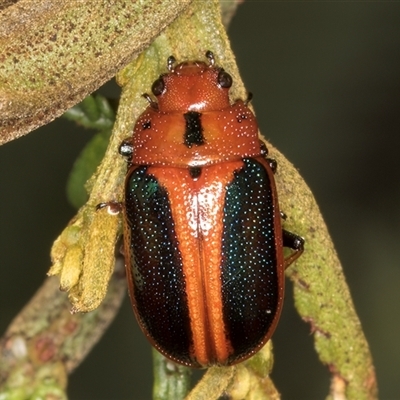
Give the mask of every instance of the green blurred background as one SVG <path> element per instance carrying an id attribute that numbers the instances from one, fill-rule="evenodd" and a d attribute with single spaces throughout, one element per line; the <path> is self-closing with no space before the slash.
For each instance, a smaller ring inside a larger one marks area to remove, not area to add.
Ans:
<path id="1" fill-rule="evenodd" d="M 399 174 L 400 110 L 400 2 L 284 2 L 246 1 L 239 9 L 228 30 L 246 86 L 254 95 L 253 103 L 263 134 L 295 164 L 314 192 L 338 250 L 360 319 L 369 342 L 376 366 L 381 399 L 400 399 L 400 289 Z M 11 320 L 41 285 L 50 264 L 49 251 L 52 242 L 74 214 L 65 197 L 65 185 L 72 163 L 92 135 L 62 118 L 23 138 L 0 147 L 0 328 L 2 333 Z M 69 394 L 71 400 L 151 399 L 151 352 L 134 319 L 126 300 L 123 308 L 102 340 L 70 378 Z M 273 377 L 284 399 L 323 399 L 328 392 L 329 380 L 327 368 L 320 365 L 314 352 L 309 326 L 301 321 L 293 309 L 292 290 L 288 282 L 284 312 L 274 338 L 276 360 Z M 107 84 L 100 93 L 117 97 L 116 84 Z"/>

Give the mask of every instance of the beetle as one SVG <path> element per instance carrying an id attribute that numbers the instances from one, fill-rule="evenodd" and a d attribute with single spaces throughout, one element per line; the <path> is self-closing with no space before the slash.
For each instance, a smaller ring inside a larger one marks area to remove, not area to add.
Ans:
<path id="1" fill-rule="evenodd" d="M 121 143 L 120 152 L 128 161 L 123 207 L 124 222 L 124 248 L 127 277 L 132 305 L 141 329 L 155 348 L 168 358 L 183 365 L 200 368 L 235 364 L 253 355 L 269 340 L 275 329 L 281 312 L 284 292 L 284 269 L 302 254 L 304 246 L 304 239 L 283 229 L 274 179 L 276 162 L 268 157 L 267 149 L 258 138 L 258 127 L 255 117 L 248 106 L 249 99 L 230 102 L 229 92 L 233 79 L 223 68 L 216 66 L 213 52 L 206 52 L 208 62 L 194 61 L 177 64 L 174 57 L 169 57 L 167 63 L 168 72 L 161 75 L 151 86 L 156 100 L 144 93 L 149 105 L 134 125 L 133 136 Z M 292 253 L 285 260 L 282 247 L 292 248 Z"/>

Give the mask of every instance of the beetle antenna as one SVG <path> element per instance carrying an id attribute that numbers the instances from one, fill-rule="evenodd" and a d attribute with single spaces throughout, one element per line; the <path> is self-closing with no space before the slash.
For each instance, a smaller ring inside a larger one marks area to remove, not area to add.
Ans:
<path id="1" fill-rule="evenodd" d="M 209 65 L 210 67 L 214 66 L 215 62 L 215 58 L 213 52 L 209 50 L 208 50 L 205 55 L 207 57 L 209 61 Z"/>
<path id="2" fill-rule="evenodd" d="M 248 91 L 247 98 L 244 102 L 245 105 L 247 106 L 253 98 L 253 94 L 250 92 L 249 93 Z"/>
<path id="3" fill-rule="evenodd" d="M 142 94 L 142 98 L 143 96 L 148 102 L 150 106 L 154 109 L 158 110 L 158 103 L 153 100 L 147 93 L 143 93 L 145 94 Z"/>
<path id="4" fill-rule="evenodd" d="M 167 67 L 170 72 L 173 72 L 174 68 L 174 64 L 176 63 L 176 60 L 174 56 L 172 55 L 168 57 L 167 62 Z"/>

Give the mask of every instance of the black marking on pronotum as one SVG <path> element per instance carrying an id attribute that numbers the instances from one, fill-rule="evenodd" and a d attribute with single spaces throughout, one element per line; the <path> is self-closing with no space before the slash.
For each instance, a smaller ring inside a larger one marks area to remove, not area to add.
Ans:
<path id="1" fill-rule="evenodd" d="M 199 146 L 205 144 L 205 139 L 203 135 L 203 128 L 201 122 L 201 113 L 194 111 L 190 111 L 186 113 L 185 112 L 184 116 L 186 124 L 185 128 L 184 139 L 184 143 L 189 149 L 194 145 Z"/>
<path id="2" fill-rule="evenodd" d="M 192 179 L 196 180 L 197 179 L 200 177 L 201 173 L 202 172 L 201 167 L 189 167 L 189 173 Z"/>

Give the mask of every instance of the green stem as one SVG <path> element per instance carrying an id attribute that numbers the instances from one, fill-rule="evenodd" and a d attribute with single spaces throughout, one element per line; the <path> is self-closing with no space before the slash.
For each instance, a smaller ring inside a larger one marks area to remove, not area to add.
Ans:
<path id="1" fill-rule="evenodd" d="M 169 399 L 181 400 L 186 397 L 190 390 L 190 384 L 192 372 L 190 368 L 179 365 L 167 359 L 158 352 L 157 350 L 153 349 L 153 368 L 154 374 L 153 397 L 154 400 L 171 400 Z"/>

